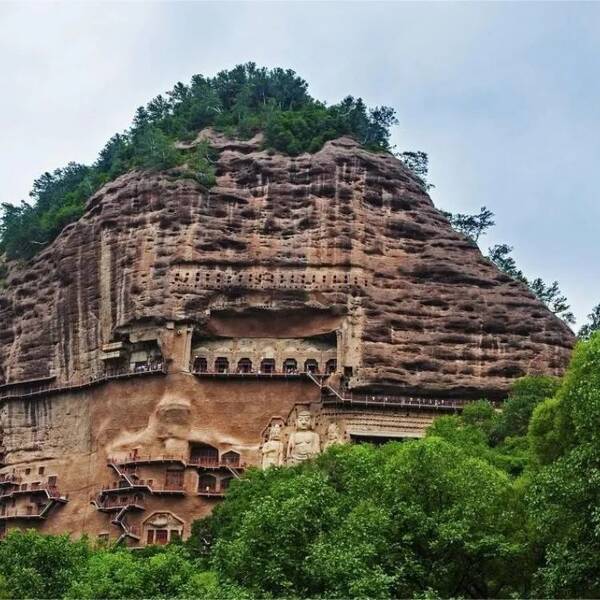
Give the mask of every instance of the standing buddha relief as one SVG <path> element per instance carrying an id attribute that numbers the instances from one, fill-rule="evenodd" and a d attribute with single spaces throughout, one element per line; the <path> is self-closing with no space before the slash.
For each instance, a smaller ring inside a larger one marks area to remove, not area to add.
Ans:
<path id="1" fill-rule="evenodd" d="M 282 424 L 273 421 L 269 428 L 268 439 L 263 445 L 261 450 L 262 458 L 261 465 L 263 469 L 273 466 L 280 466 L 283 464 L 284 446 L 282 439 Z"/>
<path id="2" fill-rule="evenodd" d="M 260 449 L 262 469 L 286 465 L 291 466 L 299 464 L 316 456 L 333 445 L 346 443 L 345 429 L 340 424 L 334 421 L 319 422 L 316 418 L 317 425 L 315 428 L 313 416 L 308 408 L 298 408 L 295 418 L 288 420 L 287 426 L 281 417 L 273 417 L 266 431 L 266 436 Z"/>
<path id="3" fill-rule="evenodd" d="M 307 410 L 300 410 L 297 415 L 295 431 L 290 434 L 287 451 L 287 464 L 292 465 L 298 464 L 311 458 L 320 453 L 320 435 L 313 430 L 311 413 Z"/>

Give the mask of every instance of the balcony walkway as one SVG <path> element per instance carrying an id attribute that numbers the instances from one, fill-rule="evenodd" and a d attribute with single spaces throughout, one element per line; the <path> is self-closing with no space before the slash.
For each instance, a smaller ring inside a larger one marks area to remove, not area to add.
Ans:
<path id="1" fill-rule="evenodd" d="M 167 375 L 167 366 L 163 362 L 162 364 L 150 365 L 145 369 L 126 369 L 110 372 L 98 377 L 90 379 L 84 382 L 80 382 L 67 385 L 61 385 L 51 382 L 32 383 L 32 381 L 14 382 L 0 387 L 0 400 L 19 399 L 24 399 L 58 393 L 81 390 L 103 384 L 110 381 L 129 378 L 156 375 Z M 17 386 L 23 386 L 21 389 Z"/>

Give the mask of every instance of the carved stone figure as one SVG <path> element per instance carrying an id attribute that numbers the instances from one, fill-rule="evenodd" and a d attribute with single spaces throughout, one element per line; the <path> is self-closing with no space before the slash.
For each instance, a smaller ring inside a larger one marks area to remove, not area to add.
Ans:
<path id="1" fill-rule="evenodd" d="M 130 453 L 132 448 L 139 448 L 139 454 L 153 456 L 168 454 L 176 456 L 188 455 L 189 441 L 192 436 L 192 408 L 189 400 L 176 392 L 166 391 L 149 417 L 147 426 L 140 431 L 135 432 L 123 431 L 107 448 L 108 456 L 126 456 Z"/>
<path id="2" fill-rule="evenodd" d="M 262 461 L 261 465 L 263 469 L 273 466 L 281 466 L 283 459 L 283 443 L 281 440 L 281 425 L 278 423 L 274 423 L 270 426 L 269 433 L 269 439 L 264 443 L 261 451 L 262 455 Z"/>
<path id="3" fill-rule="evenodd" d="M 341 432 L 337 423 L 333 422 L 329 424 L 327 431 L 327 437 L 324 444 L 323 448 L 324 450 L 335 444 L 340 444 L 344 442 L 343 436 Z"/>
<path id="4" fill-rule="evenodd" d="M 304 461 L 320 453 L 320 438 L 318 434 L 312 430 L 312 420 L 310 412 L 306 410 L 303 410 L 298 413 L 296 421 L 296 431 L 291 434 L 289 439 L 287 453 L 287 464 L 293 465 Z"/>

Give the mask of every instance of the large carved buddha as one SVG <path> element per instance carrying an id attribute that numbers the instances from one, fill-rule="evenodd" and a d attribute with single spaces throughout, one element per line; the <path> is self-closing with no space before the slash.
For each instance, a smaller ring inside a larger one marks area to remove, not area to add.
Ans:
<path id="1" fill-rule="evenodd" d="M 296 430 L 290 435 L 288 444 L 287 455 L 287 464 L 293 465 L 307 460 L 320 453 L 320 438 L 318 434 L 312 430 L 312 420 L 311 413 L 306 410 L 302 410 L 297 414 L 296 425 Z"/>

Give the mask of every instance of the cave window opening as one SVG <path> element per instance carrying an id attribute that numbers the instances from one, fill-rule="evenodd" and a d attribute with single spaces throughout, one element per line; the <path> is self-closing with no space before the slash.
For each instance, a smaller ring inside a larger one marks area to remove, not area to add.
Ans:
<path id="1" fill-rule="evenodd" d="M 242 358 L 238 361 L 237 372 L 240 373 L 251 373 L 252 371 L 252 361 L 248 358 Z"/>
<path id="2" fill-rule="evenodd" d="M 192 443 L 190 446 L 190 462 L 202 466 L 218 466 L 219 460 L 219 454 L 218 449 L 207 444 L 197 443 Z"/>
<path id="3" fill-rule="evenodd" d="M 353 367 L 349 366 L 344 366 L 344 377 L 352 377 L 353 373 Z"/>
<path id="4" fill-rule="evenodd" d="M 218 357 L 215 361 L 215 371 L 218 373 L 228 373 L 229 371 L 229 361 L 227 358 L 223 357 Z"/>
<path id="5" fill-rule="evenodd" d="M 206 492 L 210 493 L 216 491 L 216 477 L 212 475 L 204 474 L 199 477 L 199 483 L 198 492 Z"/>
<path id="6" fill-rule="evenodd" d="M 326 363 L 325 370 L 327 374 L 332 374 L 336 372 L 337 368 L 337 363 L 336 359 L 329 359 Z"/>
<path id="7" fill-rule="evenodd" d="M 173 489 L 178 490 L 183 489 L 184 481 L 184 470 L 180 469 L 171 468 L 166 470 L 165 489 Z"/>
<path id="8" fill-rule="evenodd" d="M 308 373 L 314 374 L 318 374 L 319 372 L 319 365 L 317 360 L 313 359 L 307 359 L 305 362 L 304 367 L 304 371 Z"/>
<path id="9" fill-rule="evenodd" d="M 263 359 L 261 362 L 260 368 L 260 372 L 268 374 L 276 372 L 275 371 L 275 360 L 273 359 Z"/>
<path id="10" fill-rule="evenodd" d="M 284 373 L 290 374 L 297 373 L 297 363 L 296 359 L 292 358 L 286 358 L 284 361 L 283 365 Z"/>
<path id="11" fill-rule="evenodd" d="M 220 487 L 222 491 L 224 491 L 228 489 L 233 477 L 225 477 L 221 479 L 220 483 Z"/>
<path id="12" fill-rule="evenodd" d="M 130 365 L 130 369 L 134 372 L 143 372 L 161 369 L 163 366 L 164 360 L 159 346 L 157 340 L 152 340 L 134 344 L 131 350 Z"/>
<path id="13" fill-rule="evenodd" d="M 155 532 L 155 538 L 156 544 L 163 545 L 167 544 L 168 542 L 168 530 L 164 529 L 156 529 Z"/>
<path id="14" fill-rule="evenodd" d="M 207 359 L 204 357 L 196 356 L 194 359 L 193 367 L 193 371 L 199 373 L 206 373 L 208 369 Z"/>
<path id="15" fill-rule="evenodd" d="M 228 451 L 222 455 L 222 463 L 228 466 L 236 467 L 240 467 L 240 458 L 241 460 L 240 454 L 234 451 Z"/>

